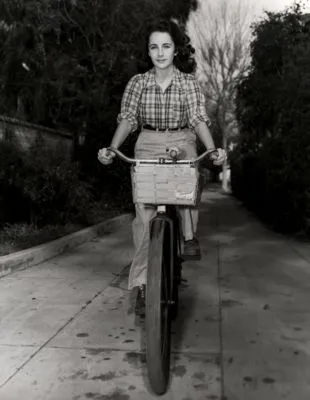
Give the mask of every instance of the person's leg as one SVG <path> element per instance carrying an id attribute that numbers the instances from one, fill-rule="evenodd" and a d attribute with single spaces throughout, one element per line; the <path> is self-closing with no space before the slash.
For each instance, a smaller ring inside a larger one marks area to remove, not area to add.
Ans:
<path id="1" fill-rule="evenodd" d="M 148 258 L 149 234 L 149 224 L 156 212 L 156 208 L 154 207 L 143 204 L 136 204 L 135 207 L 136 211 L 136 215 L 132 225 L 133 233 L 133 238 L 135 249 L 135 254 L 131 266 L 129 277 L 128 288 L 131 292 L 131 302 L 134 306 L 137 313 L 142 314 L 144 313 L 144 287 L 146 283 Z M 165 136 L 152 131 L 143 130 L 140 134 L 135 146 L 135 158 L 140 159 L 152 159 L 165 156 Z"/>
<path id="2" fill-rule="evenodd" d="M 192 207 L 180 207 L 179 209 L 182 221 L 182 229 L 185 242 L 193 239 L 197 237 L 197 231 L 199 216 L 199 210 L 197 205 Z M 198 198 L 198 202 L 199 204 L 202 193 L 204 184 L 202 175 L 200 173 L 199 177 Z"/>
<path id="3" fill-rule="evenodd" d="M 199 214 L 199 211 L 197 206 L 192 207 L 188 206 L 179 207 L 182 229 L 184 240 L 184 247 L 183 256 L 186 258 L 200 258 L 200 250 L 199 243 L 197 237 L 197 230 Z M 181 151 L 181 158 L 187 159 L 196 158 L 197 156 L 196 135 L 192 131 L 188 130 L 177 132 L 171 132 L 169 136 L 169 147 L 174 145 L 179 147 Z"/>
<path id="4" fill-rule="evenodd" d="M 197 231 L 199 212 L 197 207 L 179 207 L 180 217 L 181 215 L 182 228 L 183 236 L 185 241 L 191 240 L 197 235 Z"/>
<path id="5" fill-rule="evenodd" d="M 197 235 L 197 230 L 199 211 L 197 207 L 193 208 L 185 207 L 180 209 L 180 213 L 182 224 L 182 229 L 184 240 L 183 256 L 185 260 L 195 259 L 196 260 L 201 258 L 201 252 Z"/>
<path id="6" fill-rule="evenodd" d="M 149 233 L 149 225 L 150 221 L 155 215 L 156 211 L 156 207 L 143 204 L 135 204 L 136 216 L 133 222 L 133 238 L 135 249 L 135 253 L 130 272 L 128 286 L 130 290 L 136 286 L 140 286 L 146 284 L 146 272 L 148 257 Z M 164 156 L 166 148 L 165 143 L 165 136 L 154 131 L 142 130 L 135 145 L 135 159 L 149 159 L 158 158 Z"/>
<path id="7" fill-rule="evenodd" d="M 149 224 L 151 219 L 155 216 L 156 212 L 155 207 L 147 206 L 143 204 L 136 204 L 135 207 L 136 211 L 136 215 L 133 221 L 132 225 L 133 235 L 133 239 L 135 250 L 135 254 L 132 262 L 130 271 L 129 276 L 128 289 L 130 290 L 137 286 L 140 286 L 146 284 L 147 263 L 148 259 L 149 231 Z"/>

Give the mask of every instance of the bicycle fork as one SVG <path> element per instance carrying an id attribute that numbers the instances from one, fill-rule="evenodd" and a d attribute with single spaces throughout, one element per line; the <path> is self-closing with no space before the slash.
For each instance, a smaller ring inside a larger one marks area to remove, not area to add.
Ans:
<path id="1" fill-rule="evenodd" d="M 175 305 L 174 294 L 174 287 L 177 283 L 175 275 L 177 273 L 176 266 L 177 261 L 178 250 L 180 250 L 180 242 L 179 237 L 180 235 L 177 217 L 178 216 L 174 215 L 170 216 L 167 211 L 167 206 L 163 205 L 164 206 L 159 205 L 157 208 L 157 215 L 152 219 L 151 224 L 151 230 L 152 226 L 154 220 L 159 220 L 163 221 L 165 230 L 163 247 L 163 255 L 168 262 L 168 271 L 170 279 L 167 283 L 169 287 L 168 286 L 169 300 L 162 302 L 171 306 Z M 176 213 L 176 209 L 172 211 Z M 169 210 L 171 214 L 171 210 L 169 209 Z"/>

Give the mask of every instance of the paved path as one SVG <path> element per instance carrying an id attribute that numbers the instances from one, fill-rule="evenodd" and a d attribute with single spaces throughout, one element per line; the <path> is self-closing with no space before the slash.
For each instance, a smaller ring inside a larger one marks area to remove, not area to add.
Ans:
<path id="1" fill-rule="evenodd" d="M 184 263 L 184 273 L 189 282 L 181 290 L 181 310 L 179 318 L 173 327 L 173 352 L 171 382 L 169 390 L 162 400 L 281 400 L 310 400 L 310 320 L 309 316 L 310 284 L 310 246 L 289 240 L 266 229 L 232 198 L 211 190 L 205 193 L 201 214 L 200 233 L 203 257 L 200 262 Z M 131 226 L 124 226 L 120 231 L 80 246 L 73 251 L 38 266 L 3 277 L 0 282 L 0 400 L 141 400 L 152 399 L 146 378 L 143 348 L 143 331 L 133 316 L 127 313 L 127 283 L 128 265 L 132 255 Z"/>

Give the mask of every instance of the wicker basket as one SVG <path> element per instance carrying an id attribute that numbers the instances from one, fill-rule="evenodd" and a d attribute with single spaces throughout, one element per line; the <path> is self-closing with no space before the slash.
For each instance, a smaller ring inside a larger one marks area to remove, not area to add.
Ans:
<path id="1" fill-rule="evenodd" d="M 195 165 L 185 164 L 137 164 L 132 167 L 131 172 L 133 195 L 133 203 L 158 204 L 190 205 L 195 206 L 198 200 L 198 192 L 199 174 L 198 169 Z"/>

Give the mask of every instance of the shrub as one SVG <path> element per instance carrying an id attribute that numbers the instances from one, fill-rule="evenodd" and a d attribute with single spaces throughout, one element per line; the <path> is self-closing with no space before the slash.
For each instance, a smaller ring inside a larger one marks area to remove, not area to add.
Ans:
<path id="1" fill-rule="evenodd" d="M 302 15 L 298 6 L 292 10 L 281 14 L 267 13 L 267 18 L 255 25 L 254 38 L 251 46 L 252 52 L 252 65 L 248 75 L 238 85 L 238 104 L 240 128 L 240 142 L 231 164 L 233 193 L 264 220 L 282 232 L 310 233 L 310 190 L 310 155 L 309 151 L 310 145 L 309 125 L 310 121 L 310 38 L 309 31 L 305 30 L 302 23 Z"/>
<path id="2" fill-rule="evenodd" d="M 77 163 L 72 163 L 64 157 L 60 144 L 55 150 L 45 148 L 42 139 L 38 139 L 28 152 L 23 152 L 16 143 L 0 142 L 1 161 L 0 174 L 0 185 L 2 212 L 1 218 L 2 222 L 15 222 L 24 221 L 39 225 L 53 223 L 66 223 L 71 220 L 83 220 L 85 212 L 92 201 L 92 195 L 89 184 L 79 179 L 79 169 Z"/>

